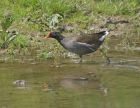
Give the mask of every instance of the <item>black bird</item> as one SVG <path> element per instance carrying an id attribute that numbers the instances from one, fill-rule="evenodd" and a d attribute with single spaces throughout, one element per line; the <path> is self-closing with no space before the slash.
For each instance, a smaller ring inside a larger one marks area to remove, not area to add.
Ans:
<path id="1" fill-rule="evenodd" d="M 105 37 L 110 33 L 107 31 L 102 31 L 98 33 L 87 34 L 83 34 L 81 37 L 81 35 L 76 37 L 65 37 L 58 32 L 49 32 L 48 36 L 44 37 L 47 38 L 53 38 L 57 40 L 63 47 L 69 51 L 78 55 L 79 55 L 80 59 L 80 62 L 82 62 L 82 56 L 96 51 L 103 43 L 105 39 Z M 103 51 L 103 50 L 100 49 L 100 50 L 107 59 L 107 63 L 110 63 L 110 60 Z"/>

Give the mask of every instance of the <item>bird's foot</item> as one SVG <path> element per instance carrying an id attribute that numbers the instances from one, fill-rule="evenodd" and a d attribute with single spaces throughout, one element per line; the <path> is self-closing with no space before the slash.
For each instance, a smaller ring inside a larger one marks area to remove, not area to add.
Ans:
<path id="1" fill-rule="evenodd" d="M 75 64 L 76 63 L 78 64 L 82 63 L 82 61 L 80 58 L 80 60 L 76 60 Z"/>
<path id="2" fill-rule="evenodd" d="M 106 60 L 106 64 L 110 64 L 110 62 L 111 62 L 109 57 L 107 57 Z"/>
<path id="3" fill-rule="evenodd" d="M 82 59 L 80 59 L 78 63 L 82 63 Z"/>

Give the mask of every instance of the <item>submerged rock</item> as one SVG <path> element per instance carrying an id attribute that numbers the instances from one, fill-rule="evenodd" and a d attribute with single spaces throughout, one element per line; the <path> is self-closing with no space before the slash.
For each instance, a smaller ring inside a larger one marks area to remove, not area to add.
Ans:
<path id="1" fill-rule="evenodd" d="M 52 90 L 49 85 L 49 84 L 45 82 L 44 84 L 43 82 L 42 90 L 46 92 L 51 91 Z"/>
<path id="2" fill-rule="evenodd" d="M 97 80 L 96 78 L 96 81 L 93 77 L 95 76 L 91 76 L 85 75 L 86 76 L 73 77 L 75 76 L 71 77 L 64 77 L 60 82 L 60 86 L 65 87 L 63 88 L 75 90 L 78 89 L 78 90 L 81 89 L 94 89 L 98 88 L 99 84 L 100 84 L 100 80 L 99 79 Z"/>
<path id="3" fill-rule="evenodd" d="M 25 89 L 27 86 L 27 82 L 24 80 L 16 80 L 14 81 L 13 82 L 13 86 L 14 84 L 17 88 L 21 89 Z"/>

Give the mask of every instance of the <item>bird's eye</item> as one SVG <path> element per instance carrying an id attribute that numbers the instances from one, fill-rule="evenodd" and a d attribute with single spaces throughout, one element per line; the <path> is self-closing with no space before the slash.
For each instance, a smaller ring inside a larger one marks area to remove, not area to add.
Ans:
<path id="1" fill-rule="evenodd" d="M 59 33 L 55 32 L 55 36 L 59 35 L 57 34 Z"/>

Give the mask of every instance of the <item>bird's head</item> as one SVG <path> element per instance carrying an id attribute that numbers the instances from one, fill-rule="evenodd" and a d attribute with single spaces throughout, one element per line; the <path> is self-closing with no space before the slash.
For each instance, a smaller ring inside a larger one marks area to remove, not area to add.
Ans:
<path id="1" fill-rule="evenodd" d="M 58 32 L 49 32 L 47 36 L 43 37 L 46 39 L 49 38 L 53 38 L 57 39 L 62 35 Z"/>

